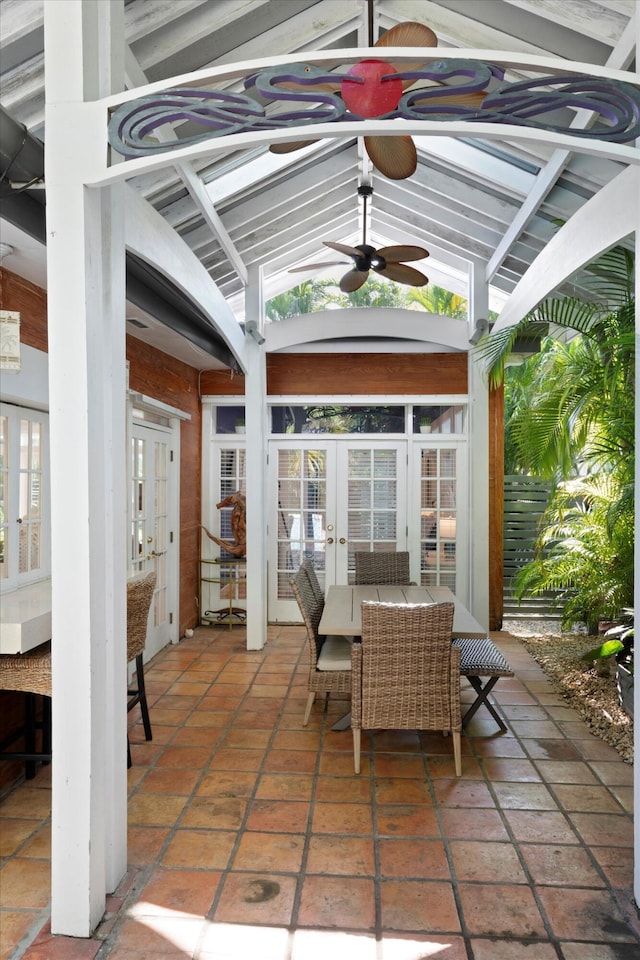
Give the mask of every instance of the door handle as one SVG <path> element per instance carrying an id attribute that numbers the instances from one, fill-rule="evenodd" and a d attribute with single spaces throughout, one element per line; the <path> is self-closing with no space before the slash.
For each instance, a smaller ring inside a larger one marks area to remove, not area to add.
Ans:
<path id="1" fill-rule="evenodd" d="M 327 538 L 325 542 L 328 544 L 333 544 L 334 542 L 334 538 L 330 537 L 328 538 Z"/>
<path id="2" fill-rule="evenodd" d="M 344 545 L 347 542 L 345 538 L 340 538 L 339 541 L 339 543 Z"/>

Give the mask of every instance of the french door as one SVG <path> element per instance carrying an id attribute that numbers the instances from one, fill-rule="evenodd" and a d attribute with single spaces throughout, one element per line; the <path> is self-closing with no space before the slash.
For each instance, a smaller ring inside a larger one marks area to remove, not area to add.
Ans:
<path id="1" fill-rule="evenodd" d="M 407 547 L 407 479 L 406 475 L 407 445 L 405 441 L 370 441 L 296 438 L 296 441 L 272 441 L 269 458 L 271 501 L 269 524 L 269 618 L 275 621 L 297 619 L 296 607 L 288 580 L 306 557 L 311 560 L 323 585 L 353 582 L 353 553 L 358 550 L 399 550 Z"/>
<path id="2" fill-rule="evenodd" d="M 177 458 L 172 457 L 174 435 L 172 429 L 147 425 L 133 421 L 130 438 L 130 493 L 129 504 L 130 518 L 129 559 L 130 575 L 156 571 L 156 585 L 149 618 L 145 660 L 149 659 L 173 639 L 177 639 L 178 624 L 177 609 L 178 562 L 177 551 Z"/>

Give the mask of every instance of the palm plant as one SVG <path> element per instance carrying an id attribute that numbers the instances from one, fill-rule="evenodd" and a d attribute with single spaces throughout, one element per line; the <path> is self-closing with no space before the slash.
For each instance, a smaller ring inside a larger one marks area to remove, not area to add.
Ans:
<path id="1" fill-rule="evenodd" d="M 521 569 L 516 577 L 515 588 L 517 596 L 535 596 L 550 591 L 556 592 L 557 602 L 562 611 L 562 626 L 569 627 L 577 621 L 585 622 L 589 632 L 597 632 L 599 620 L 614 620 L 630 602 L 633 595 L 633 510 L 619 514 L 615 525 L 609 522 L 611 503 L 616 500 L 616 478 L 601 472 L 596 475 L 564 482 L 558 486 L 545 512 L 544 523 L 538 538 L 536 558 Z"/>
<path id="2" fill-rule="evenodd" d="M 517 595 L 557 590 L 564 607 L 564 622 L 583 619 L 592 627 L 600 617 L 614 618 L 633 602 L 634 430 L 634 263 L 632 253 L 618 246 L 589 267 L 589 286 L 593 299 L 586 303 L 575 298 L 547 299 L 517 325 L 488 336 L 476 350 L 485 361 L 493 384 L 505 381 L 508 448 L 511 461 L 520 471 L 553 480 L 554 487 L 541 526 L 536 559 L 521 571 L 516 584 Z M 518 373 L 506 372 L 506 362 L 517 338 L 538 335 L 542 323 L 550 330 L 539 353 L 528 360 Z"/>
<path id="3" fill-rule="evenodd" d="M 265 304 L 265 311 L 269 320 L 276 322 L 291 317 L 314 312 L 323 309 L 326 305 L 330 297 L 329 291 L 337 286 L 332 280 L 307 280 L 274 297 Z"/>
<path id="4" fill-rule="evenodd" d="M 423 287 L 409 289 L 407 297 L 409 304 L 415 304 L 425 311 L 454 318 L 467 319 L 468 301 L 462 297 L 434 284 Z"/>

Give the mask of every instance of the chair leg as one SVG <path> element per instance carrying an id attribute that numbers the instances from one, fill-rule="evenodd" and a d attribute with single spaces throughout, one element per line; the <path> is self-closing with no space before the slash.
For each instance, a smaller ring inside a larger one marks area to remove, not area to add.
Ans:
<path id="1" fill-rule="evenodd" d="M 127 769 L 131 768 L 132 764 L 132 759 L 131 754 L 129 737 L 127 735 Z"/>
<path id="2" fill-rule="evenodd" d="M 43 752 L 50 755 L 52 752 L 52 701 L 50 697 L 43 697 L 43 731 L 42 738 Z M 50 761 L 43 761 L 47 763 Z"/>
<path id="3" fill-rule="evenodd" d="M 459 730 L 458 732 L 453 732 L 452 737 L 453 737 L 454 757 L 455 770 L 456 776 L 460 777 L 462 773 L 461 762 L 461 734 Z"/>
<path id="4" fill-rule="evenodd" d="M 25 753 L 34 755 L 36 747 L 36 701 L 34 693 L 28 692 L 25 696 Z M 25 778 L 29 780 L 34 778 L 36 773 L 36 762 L 28 759 L 25 763 Z"/>
<path id="5" fill-rule="evenodd" d="M 152 734 L 145 687 L 144 675 L 143 654 L 139 654 L 136 658 L 136 676 L 139 695 L 139 701 L 145 734 L 145 738 L 148 742 L 152 740 Z"/>
<path id="6" fill-rule="evenodd" d="M 361 737 L 361 728 L 353 728 L 354 762 L 354 770 L 355 774 L 359 774 L 360 772 Z"/>
<path id="7" fill-rule="evenodd" d="M 315 699 L 315 692 L 310 692 L 307 699 L 306 707 L 304 716 L 303 721 L 303 726 L 307 725 L 309 720 L 311 709 Z"/>

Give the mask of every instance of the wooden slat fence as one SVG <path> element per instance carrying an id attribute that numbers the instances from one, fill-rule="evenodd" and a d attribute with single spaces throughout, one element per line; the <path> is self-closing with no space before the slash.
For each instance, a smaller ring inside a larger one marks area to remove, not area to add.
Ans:
<path id="1" fill-rule="evenodd" d="M 551 617 L 558 615 L 552 605 L 552 595 L 523 599 L 519 604 L 515 597 L 512 582 L 517 571 L 533 558 L 535 541 L 540 520 L 548 501 L 550 484 L 537 478 L 523 475 L 513 475 L 504 477 L 504 528 L 503 551 L 503 618 Z"/>

